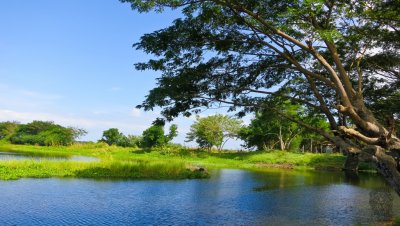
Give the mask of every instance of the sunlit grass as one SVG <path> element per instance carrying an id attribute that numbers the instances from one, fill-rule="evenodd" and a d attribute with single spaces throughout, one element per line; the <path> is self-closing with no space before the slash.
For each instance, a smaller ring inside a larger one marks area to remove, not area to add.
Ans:
<path id="1" fill-rule="evenodd" d="M 64 177 L 92 178 L 111 179 L 173 179 L 200 178 L 207 177 L 207 174 L 196 172 L 189 170 L 184 162 L 153 162 L 131 161 L 106 161 L 86 163 L 84 162 L 60 161 L 46 161 L 24 160 L 12 160 L 10 161 L 0 161 L 0 179 L 5 180 L 19 179 L 24 177 L 33 178 Z"/>
<path id="2" fill-rule="evenodd" d="M 97 162 L 83 163 L 68 161 L 60 161 L 56 162 L 48 161 L 25 161 L 21 160 L 11 161 L 0 161 L 0 178 L 41 177 L 57 176 L 62 177 L 112 178 L 133 178 L 172 179 L 198 177 L 195 175 L 191 175 L 187 168 L 194 166 L 204 166 L 208 168 L 240 168 L 253 169 L 269 167 L 284 167 L 299 169 L 309 169 L 329 167 L 331 169 L 340 170 L 344 164 L 345 156 L 337 154 L 296 153 L 279 151 L 265 152 L 238 152 L 232 151 L 211 153 L 194 149 L 169 147 L 165 149 L 160 148 L 154 149 L 149 149 L 127 148 L 112 146 L 102 143 L 75 144 L 70 146 L 46 147 L 26 145 L 3 144 L 0 144 L 0 151 L 7 151 L 18 152 L 22 154 L 36 154 L 54 156 L 64 156 L 69 157 L 74 155 L 91 156 L 100 159 Z"/>

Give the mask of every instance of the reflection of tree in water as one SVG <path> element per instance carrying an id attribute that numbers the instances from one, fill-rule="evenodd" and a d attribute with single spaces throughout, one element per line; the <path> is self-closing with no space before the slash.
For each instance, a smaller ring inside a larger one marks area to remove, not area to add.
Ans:
<path id="1" fill-rule="evenodd" d="M 376 189 L 372 190 L 369 194 L 370 196 L 369 203 L 374 216 L 378 221 L 384 221 L 392 219 L 393 215 L 393 197 L 388 188 L 382 188 L 380 189 Z"/>
<path id="2" fill-rule="evenodd" d="M 345 173 L 345 182 L 349 183 L 353 185 L 359 185 L 360 183 L 360 179 L 359 175 L 357 171 L 353 171 L 348 170 L 344 171 Z"/>

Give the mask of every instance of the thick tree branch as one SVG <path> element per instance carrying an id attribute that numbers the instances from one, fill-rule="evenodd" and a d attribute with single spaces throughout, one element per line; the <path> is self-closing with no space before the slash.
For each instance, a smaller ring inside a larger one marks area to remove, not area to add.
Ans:
<path id="1" fill-rule="evenodd" d="M 336 130 L 338 125 L 337 125 L 336 121 L 326 104 L 323 97 L 318 90 L 316 85 L 314 81 L 311 77 L 307 76 L 306 77 L 309 82 L 311 89 L 319 102 L 322 111 L 327 117 L 332 129 L 335 130 Z"/>
<path id="2" fill-rule="evenodd" d="M 351 137 L 354 137 L 368 144 L 372 145 L 376 145 L 380 143 L 380 139 L 378 138 L 376 138 L 368 137 L 364 135 L 358 131 L 354 130 L 355 129 L 348 128 L 344 126 L 339 126 L 339 131 L 340 131 L 347 135 Z"/>

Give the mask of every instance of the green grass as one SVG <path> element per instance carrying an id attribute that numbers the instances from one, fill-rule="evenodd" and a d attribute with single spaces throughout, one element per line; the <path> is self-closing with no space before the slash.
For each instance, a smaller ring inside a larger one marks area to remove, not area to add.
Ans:
<path id="1" fill-rule="evenodd" d="M 174 179 L 197 178 L 207 177 L 207 175 L 189 170 L 184 162 L 169 162 L 168 164 L 161 162 L 115 161 L 105 161 L 90 163 L 81 162 L 63 161 L 58 162 L 52 161 L 17 160 L 16 160 L 10 161 L 0 161 L 0 179 L 5 180 L 10 180 L 22 178 L 37 178 L 60 177 L 96 178 L 107 179 Z"/>
<path id="2" fill-rule="evenodd" d="M 257 169 L 269 167 L 276 168 L 312 169 L 321 168 L 341 169 L 346 158 L 340 154 L 331 154 L 297 153 L 277 151 L 269 152 L 234 152 L 236 151 L 210 153 L 193 149 L 187 149 L 178 147 L 148 150 L 110 146 L 100 143 L 78 144 L 69 146 L 46 147 L 26 145 L 16 145 L 0 143 L 0 151 L 10 151 L 30 155 L 37 154 L 45 156 L 62 156 L 66 157 L 77 155 L 96 157 L 101 161 L 89 163 L 66 161 L 53 162 L 51 161 L 28 161 L 24 160 L 6 161 L 0 161 L 0 179 L 15 179 L 23 177 L 78 177 L 91 178 L 164 179 L 196 178 L 206 176 L 187 169 L 193 166 L 203 166 L 209 168 L 236 168 Z"/>

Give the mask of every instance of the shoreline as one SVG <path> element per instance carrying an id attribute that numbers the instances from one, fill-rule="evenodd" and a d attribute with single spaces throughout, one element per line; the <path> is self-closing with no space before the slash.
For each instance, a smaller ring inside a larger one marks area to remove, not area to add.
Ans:
<path id="1" fill-rule="evenodd" d="M 0 143 L 0 151 L 19 153 L 34 156 L 66 157 L 77 156 L 95 157 L 100 160 L 95 162 L 77 162 L 70 160 L 63 161 L 21 160 L 0 160 L 0 179 L 4 180 L 28 177 L 40 178 L 55 177 L 130 179 L 188 179 L 209 178 L 208 170 L 199 171 L 195 169 L 204 168 L 202 169 L 224 168 L 251 169 L 311 170 L 320 171 L 341 171 L 346 156 L 335 154 L 296 153 L 279 151 L 265 152 L 225 152 L 211 153 L 191 149 L 160 151 L 160 148 L 149 150 L 119 147 L 102 144 L 77 144 L 70 146 L 57 146 L 49 147 L 45 146 L 17 145 L 5 143 Z"/>

